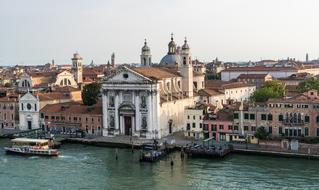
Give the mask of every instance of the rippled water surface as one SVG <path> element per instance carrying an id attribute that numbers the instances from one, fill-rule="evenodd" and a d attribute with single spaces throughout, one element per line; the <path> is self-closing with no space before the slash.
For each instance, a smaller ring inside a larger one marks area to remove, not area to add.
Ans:
<path id="1" fill-rule="evenodd" d="M 60 149 L 62 156 L 55 158 L 27 157 L 8 155 L 4 153 L 3 149 L 0 150 L 0 189 L 95 189 L 161 189 L 165 190 L 172 189 L 319 189 L 319 161 L 314 161 L 308 160 L 252 156 L 232 155 L 223 160 L 193 159 L 187 159 L 181 161 L 179 153 L 172 154 L 166 159 L 154 164 L 138 162 L 138 150 L 133 153 L 127 149 L 119 149 L 119 159 L 115 160 L 115 149 L 71 144 L 66 144 Z M 0 140 L 0 148 L 8 144 L 8 140 Z M 175 166 L 171 167 L 170 162 L 173 158 Z"/>

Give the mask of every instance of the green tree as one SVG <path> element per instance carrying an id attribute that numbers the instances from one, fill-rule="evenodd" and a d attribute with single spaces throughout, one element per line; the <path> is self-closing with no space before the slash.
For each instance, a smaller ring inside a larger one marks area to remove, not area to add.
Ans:
<path id="1" fill-rule="evenodd" d="M 82 96 L 82 100 L 85 105 L 90 106 L 96 104 L 98 99 L 98 95 L 100 91 L 101 87 L 102 86 L 98 83 L 92 83 L 85 86 L 84 86 L 81 94 Z"/>
<path id="2" fill-rule="evenodd" d="M 311 77 L 313 78 L 309 78 L 302 82 L 298 85 L 297 90 L 302 93 L 310 90 L 314 90 L 312 89 L 319 91 L 319 80 L 316 80 L 318 79 Z"/>
<path id="3" fill-rule="evenodd" d="M 12 87 L 12 83 L 6 82 L 8 83 L 5 83 L 4 87 L 8 87 L 6 88 Z"/>
<path id="4" fill-rule="evenodd" d="M 255 137 L 261 140 L 266 139 L 269 135 L 270 134 L 266 131 L 265 127 L 261 126 L 262 127 L 258 127 L 256 133 L 254 135 Z"/>
<path id="5" fill-rule="evenodd" d="M 271 80 L 273 81 L 267 81 L 264 86 L 264 87 L 261 88 L 256 90 L 252 95 L 251 97 L 250 97 L 252 101 L 259 102 L 264 102 L 268 100 L 270 98 L 280 98 L 284 96 L 285 96 L 286 90 L 285 86 L 284 85 L 281 81 L 275 80 Z"/>

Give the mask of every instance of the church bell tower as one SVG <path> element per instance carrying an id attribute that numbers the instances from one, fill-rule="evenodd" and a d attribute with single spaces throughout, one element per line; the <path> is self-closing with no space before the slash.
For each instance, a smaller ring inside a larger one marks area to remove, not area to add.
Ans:
<path id="1" fill-rule="evenodd" d="M 185 37 L 184 43 L 182 47 L 181 54 L 181 58 L 182 64 L 180 68 L 180 74 L 183 76 L 182 81 L 182 90 L 186 93 L 188 97 L 193 97 L 193 69 L 191 55 L 189 46 L 187 42 L 187 40 Z"/>
<path id="2" fill-rule="evenodd" d="M 142 46 L 141 55 L 141 66 L 146 67 L 150 66 L 152 65 L 152 61 L 151 59 L 152 55 L 151 54 L 150 48 L 148 47 L 146 39 L 145 40 L 143 48 Z"/>
<path id="3" fill-rule="evenodd" d="M 83 82 L 82 75 L 83 70 L 82 67 L 82 60 L 83 60 L 81 56 L 80 56 L 77 52 L 73 54 L 73 58 L 71 59 L 72 61 L 72 70 L 75 80 L 78 84 Z"/>

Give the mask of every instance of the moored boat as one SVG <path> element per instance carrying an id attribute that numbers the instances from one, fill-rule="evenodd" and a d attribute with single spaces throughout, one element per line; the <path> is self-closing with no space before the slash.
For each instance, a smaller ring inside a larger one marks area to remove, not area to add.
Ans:
<path id="1" fill-rule="evenodd" d="M 4 148 L 7 154 L 13 154 L 26 155 L 35 156 L 57 156 L 59 155 L 59 151 L 55 149 L 50 149 L 49 146 L 49 140 L 45 139 L 37 139 L 22 138 L 18 138 L 11 140 L 12 144 L 12 146 L 10 147 L 6 147 Z"/>

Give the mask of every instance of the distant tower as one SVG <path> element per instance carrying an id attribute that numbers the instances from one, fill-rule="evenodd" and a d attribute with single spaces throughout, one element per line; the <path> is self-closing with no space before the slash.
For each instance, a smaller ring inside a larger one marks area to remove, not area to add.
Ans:
<path id="1" fill-rule="evenodd" d="M 173 34 L 172 32 L 171 36 L 171 40 L 168 45 L 168 54 L 171 55 L 176 54 L 177 49 L 176 44 L 174 41 Z"/>
<path id="2" fill-rule="evenodd" d="M 144 44 L 144 45 L 141 50 L 141 66 L 151 66 L 152 64 L 152 62 L 151 57 L 152 57 L 150 49 L 147 44 L 146 38 Z"/>
<path id="3" fill-rule="evenodd" d="M 309 62 L 309 56 L 307 52 L 306 55 L 306 62 Z"/>
<path id="4" fill-rule="evenodd" d="M 115 53 L 113 52 L 111 56 L 111 64 L 114 69 L 115 66 Z"/>
<path id="5" fill-rule="evenodd" d="M 180 74 L 183 76 L 182 81 L 182 90 L 186 93 L 188 97 L 193 97 L 193 69 L 191 55 L 189 45 L 187 44 L 187 40 L 185 37 L 184 44 L 181 50 L 181 54 L 180 54 L 182 62 L 182 66 L 180 68 Z"/>
<path id="6" fill-rule="evenodd" d="M 77 52 L 73 54 L 73 58 L 71 59 L 72 61 L 72 71 L 76 82 L 78 83 L 82 83 L 82 60 L 83 60 L 81 56 L 77 53 Z"/>

